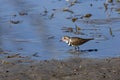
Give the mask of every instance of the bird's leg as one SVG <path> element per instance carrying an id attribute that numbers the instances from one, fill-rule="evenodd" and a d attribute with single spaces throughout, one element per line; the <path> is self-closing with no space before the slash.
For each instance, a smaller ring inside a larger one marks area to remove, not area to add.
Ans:
<path id="1" fill-rule="evenodd" d="M 74 48 L 76 49 L 74 50 L 79 51 L 79 46 Z"/>
<path id="2" fill-rule="evenodd" d="M 77 47 L 75 47 L 75 50 L 77 50 Z"/>
<path id="3" fill-rule="evenodd" d="M 78 49 L 79 52 L 79 46 L 77 47 Z"/>

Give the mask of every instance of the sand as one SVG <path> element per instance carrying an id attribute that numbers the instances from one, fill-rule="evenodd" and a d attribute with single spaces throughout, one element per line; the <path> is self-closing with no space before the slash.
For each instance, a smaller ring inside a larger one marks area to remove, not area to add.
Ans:
<path id="1" fill-rule="evenodd" d="M 81 58 L 75 57 L 77 58 L 71 58 L 63 60 L 54 60 L 56 59 L 50 60 L 43 60 L 39 61 L 37 60 L 33 60 L 28 57 L 23 57 L 17 56 L 19 57 L 8 57 L 0 59 L 0 80 L 120 80 L 120 57 L 115 58 L 99 59 Z"/>

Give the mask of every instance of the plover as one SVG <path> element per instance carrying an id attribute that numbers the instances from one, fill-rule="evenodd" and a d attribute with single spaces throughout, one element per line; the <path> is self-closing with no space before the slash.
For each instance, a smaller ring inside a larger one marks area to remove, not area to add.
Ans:
<path id="1" fill-rule="evenodd" d="M 85 38 L 76 37 L 64 36 L 62 37 L 62 41 L 66 42 L 69 46 L 74 46 L 75 48 L 75 50 L 79 50 L 79 46 L 91 40 L 93 40 L 93 38 L 83 39 Z"/>

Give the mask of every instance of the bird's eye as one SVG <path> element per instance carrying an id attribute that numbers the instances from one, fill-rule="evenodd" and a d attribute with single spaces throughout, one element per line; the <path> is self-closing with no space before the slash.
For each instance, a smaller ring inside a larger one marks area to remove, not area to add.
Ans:
<path id="1" fill-rule="evenodd" d="M 64 39 L 67 39 L 65 36 Z"/>

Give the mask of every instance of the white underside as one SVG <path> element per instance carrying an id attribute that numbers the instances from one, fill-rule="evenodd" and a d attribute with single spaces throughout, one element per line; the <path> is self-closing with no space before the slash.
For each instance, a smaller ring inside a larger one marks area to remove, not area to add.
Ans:
<path id="1" fill-rule="evenodd" d="M 73 46 L 71 44 L 71 40 L 70 38 L 68 42 L 67 40 L 67 44 L 70 46 Z"/>

